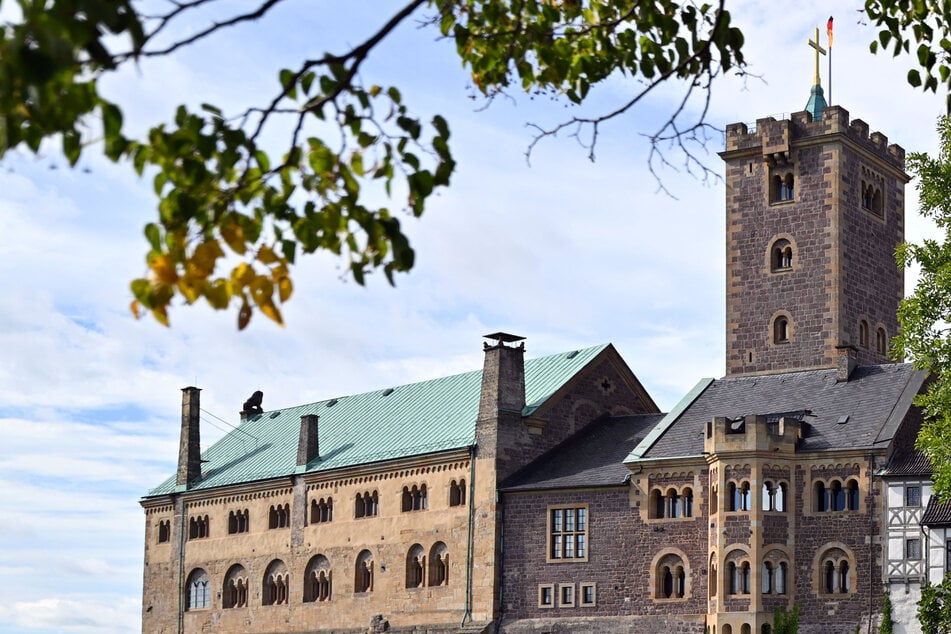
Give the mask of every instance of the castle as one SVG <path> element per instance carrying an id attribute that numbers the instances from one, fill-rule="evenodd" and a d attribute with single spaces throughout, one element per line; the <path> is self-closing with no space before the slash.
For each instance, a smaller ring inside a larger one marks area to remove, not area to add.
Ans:
<path id="1" fill-rule="evenodd" d="M 626 363 L 609 344 L 526 360 L 521 336 L 488 334 L 482 370 L 269 412 L 247 403 L 240 426 L 199 455 L 200 390 L 184 388 L 178 472 L 142 498 L 146 521 L 143 614 L 144 632 L 596 632 L 746 634 L 771 632 L 774 610 L 801 606 L 800 632 L 876 632 L 885 591 L 893 597 L 898 632 L 915 632 L 914 605 L 922 579 L 939 580 L 951 564 L 951 510 L 930 499 L 929 465 L 913 447 L 921 416 L 912 401 L 927 379 L 909 365 L 888 361 L 904 279 L 892 256 L 904 233 L 904 151 L 838 106 L 825 106 L 820 91 L 805 112 L 728 127 L 724 152 L 726 192 L 726 377 L 702 380 L 669 412 L 662 414 Z"/>

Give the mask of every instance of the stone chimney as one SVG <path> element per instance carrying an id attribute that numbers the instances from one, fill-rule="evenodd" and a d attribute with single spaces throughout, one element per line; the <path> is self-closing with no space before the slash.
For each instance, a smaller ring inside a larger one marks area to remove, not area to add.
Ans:
<path id="1" fill-rule="evenodd" d="M 300 432 L 297 459 L 297 467 L 305 467 L 311 461 L 319 457 L 318 424 L 319 415 L 307 414 L 309 415 L 301 415 Z"/>
<path id="2" fill-rule="evenodd" d="M 180 443 L 176 481 L 177 487 L 188 488 L 188 484 L 201 477 L 200 436 L 200 389 L 195 387 L 187 387 L 182 389 L 182 410 Z"/>
<path id="3" fill-rule="evenodd" d="M 525 338 L 500 332 L 486 335 L 485 338 L 495 340 L 495 344 L 484 343 L 485 355 L 480 398 L 479 419 L 497 419 L 500 412 L 518 413 L 520 416 L 525 402 L 524 342 L 517 345 L 505 345 L 524 341 Z"/>
<path id="4" fill-rule="evenodd" d="M 840 345 L 836 347 L 837 369 L 837 382 L 847 382 L 851 373 L 857 365 L 856 355 L 858 351 L 853 345 Z"/>

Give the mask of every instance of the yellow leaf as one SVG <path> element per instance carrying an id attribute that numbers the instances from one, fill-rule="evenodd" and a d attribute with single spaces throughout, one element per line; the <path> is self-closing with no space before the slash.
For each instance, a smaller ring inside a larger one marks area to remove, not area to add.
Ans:
<path id="1" fill-rule="evenodd" d="M 271 302 L 267 302 L 259 305 L 260 310 L 268 317 L 280 325 L 283 326 L 282 316 L 279 309 Z"/>
<path id="2" fill-rule="evenodd" d="M 169 321 L 166 308 L 164 305 L 153 309 L 152 313 L 156 320 L 161 324 L 169 328 Z"/>
<path id="3" fill-rule="evenodd" d="M 257 258 L 261 263 L 266 265 L 274 263 L 279 261 L 279 259 L 270 247 L 265 245 L 260 248 L 258 253 Z"/>
<path id="4" fill-rule="evenodd" d="M 229 304 L 231 295 L 229 283 L 225 280 L 221 279 L 217 279 L 213 283 L 208 285 L 205 291 L 205 297 L 212 307 L 218 310 L 226 308 Z"/>
<path id="5" fill-rule="evenodd" d="M 200 285 L 201 279 L 197 279 L 190 275 L 185 275 L 179 279 L 178 288 L 189 304 L 192 304 L 200 295 Z"/>
<path id="6" fill-rule="evenodd" d="M 291 280 L 287 277 L 282 277 L 278 282 L 278 287 L 280 300 L 282 303 L 287 301 L 290 297 L 292 293 L 293 289 Z"/>
<path id="7" fill-rule="evenodd" d="M 139 319 L 141 315 L 140 312 L 140 304 L 138 300 L 133 300 L 130 305 L 130 309 L 135 319 Z"/>
<path id="8" fill-rule="evenodd" d="M 232 223 L 222 225 L 219 230 L 224 240 L 232 250 L 241 255 L 245 254 L 246 250 L 246 241 L 243 230 L 239 225 Z"/>
<path id="9" fill-rule="evenodd" d="M 175 265 L 170 256 L 166 254 L 157 254 L 151 260 L 149 264 L 150 268 L 158 282 L 164 284 L 175 284 L 178 278 L 178 276 Z"/>
<path id="10" fill-rule="evenodd" d="M 217 241 L 212 240 L 202 243 L 196 248 L 192 257 L 189 262 L 193 265 L 194 269 L 196 275 L 202 278 L 207 278 L 214 271 L 216 259 L 224 255 L 223 251 Z"/>
<path id="11" fill-rule="evenodd" d="M 256 277 L 253 268 L 246 263 L 242 262 L 232 270 L 231 279 L 235 288 L 239 289 L 243 288 L 253 282 Z"/>

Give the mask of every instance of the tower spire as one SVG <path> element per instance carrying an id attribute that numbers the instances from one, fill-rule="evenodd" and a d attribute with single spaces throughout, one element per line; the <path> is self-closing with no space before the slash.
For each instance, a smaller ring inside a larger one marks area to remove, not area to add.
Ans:
<path id="1" fill-rule="evenodd" d="M 815 59 L 814 81 L 810 93 L 810 97 L 807 103 L 805 110 L 811 114 L 814 121 L 822 120 L 822 112 L 827 105 L 821 85 L 819 66 L 820 54 L 825 55 L 827 51 L 819 45 L 819 30 L 816 26 L 814 34 L 814 39 L 806 41 L 815 51 L 814 55 Z"/>

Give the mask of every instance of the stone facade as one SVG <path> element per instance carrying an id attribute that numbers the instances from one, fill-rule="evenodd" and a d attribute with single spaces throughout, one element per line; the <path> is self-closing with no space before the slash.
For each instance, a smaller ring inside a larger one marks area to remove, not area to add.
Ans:
<path id="1" fill-rule="evenodd" d="M 836 346 L 854 346 L 859 364 L 888 363 L 887 344 L 897 332 L 896 304 L 903 296 L 903 272 L 895 265 L 894 250 L 904 237 L 904 151 L 878 132 L 869 135 L 867 123 L 849 119 L 849 112 L 838 106 L 827 107 L 821 121 L 812 121 L 807 112 L 795 113 L 789 120 L 760 119 L 753 130 L 744 124 L 733 124 L 727 127 L 727 148 L 721 155 L 726 163 L 727 374 L 749 374 L 836 366 Z M 776 190 L 776 178 L 790 178 L 788 189 Z M 778 333 L 777 320 L 787 319 L 786 333 Z"/>

